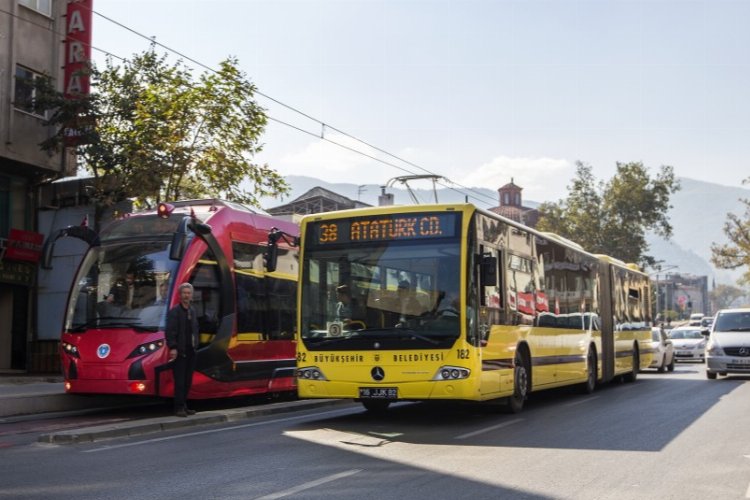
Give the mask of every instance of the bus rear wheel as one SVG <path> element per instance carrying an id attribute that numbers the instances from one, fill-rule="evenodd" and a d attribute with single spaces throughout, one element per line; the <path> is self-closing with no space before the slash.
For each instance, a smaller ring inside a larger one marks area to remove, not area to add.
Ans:
<path id="1" fill-rule="evenodd" d="M 628 373 L 623 376 L 625 382 L 634 382 L 637 380 L 637 376 L 640 369 L 639 353 L 637 344 L 634 347 L 632 358 L 632 372 Z"/>
<path id="2" fill-rule="evenodd" d="M 515 366 L 514 371 L 514 390 L 513 395 L 507 398 L 507 410 L 511 413 L 518 413 L 522 411 L 526 399 L 528 395 L 530 377 L 528 363 L 525 356 L 521 353 L 517 353 L 514 362 Z"/>
<path id="3" fill-rule="evenodd" d="M 386 412 L 391 402 L 387 400 L 362 400 L 361 402 L 364 407 L 368 412 L 375 413 L 382 413 Z"/>
<path id="4" fill-rule="evenodd" d="M 595 390 L 597 378 L 597 357 L 594 349 L 590 347 L 586 358 L 587 368 L 587 379 L 581 386 L 581 392 L 584 394 L 590 394 Z"/>

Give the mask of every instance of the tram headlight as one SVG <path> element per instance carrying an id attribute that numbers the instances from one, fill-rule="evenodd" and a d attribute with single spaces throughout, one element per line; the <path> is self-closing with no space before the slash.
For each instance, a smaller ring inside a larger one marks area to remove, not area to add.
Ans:
<path id="1" fill-rule="evenodd" d="M 150 354 L 158 350 L 164 346 L 164 340 L 160 340 L 152 342 L 145 343 L 138 346 L 132 351 L 128 357 L 129 358 Z"/>
<path id="2" fill-rule="evenodd" d="M 319 368 L 314 366 L 312 367 L 306 367 L 297 369 L 297 378 L 301 379 L 306 380 L 327 381 L 328 380 Z"/>
<path id="3" fill-rule="evenodd" d="M 439 368 L 432 380 L 458 380 L 465 379 L 469 377 L 471 372 L 469 369 L 463 367 L 451 366 L 444 366 Z"/>
<path id="4" fill-rule="evenodd" d="M 76 358 L 80 358 L 80 355 L 77 346 L 74 345 L 67 342 L 62 342 L 62 347 L 64 351 L 65 352 L 70 355 Z"/>

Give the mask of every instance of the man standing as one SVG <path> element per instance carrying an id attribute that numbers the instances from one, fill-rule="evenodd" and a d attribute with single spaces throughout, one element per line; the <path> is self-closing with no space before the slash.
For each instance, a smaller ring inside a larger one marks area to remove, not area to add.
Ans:
<path id="1" fill-rule="evenodd" d="M 196 413 L 186 407 L 187 397 L 190 390 L 195 364 L 195 351 L 198 344 L 199 327 L 196 313 L 191 304 L 193 293 L 193 286 L 189 283 L 182 283 L 178 289 L 180 303 L 170 310 L 167 316 L 166 330 L 165 334 L 169 352 L 169 360 L 173 363 L 174 385 L 174 410 L 176 416 L 185 417 Z"/>

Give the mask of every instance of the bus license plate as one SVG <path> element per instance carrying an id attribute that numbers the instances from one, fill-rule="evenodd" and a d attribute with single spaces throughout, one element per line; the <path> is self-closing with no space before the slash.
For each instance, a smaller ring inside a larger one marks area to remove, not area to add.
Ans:
<path id="1" fill-rule="evenodd" d="M 359 397 L 363 399 L 398 399 L 398 389 L 395 387 L 359 387 Z"/>

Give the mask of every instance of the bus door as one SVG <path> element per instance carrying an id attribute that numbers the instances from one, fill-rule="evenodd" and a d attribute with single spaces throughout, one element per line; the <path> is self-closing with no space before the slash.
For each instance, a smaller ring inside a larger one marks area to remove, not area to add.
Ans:
<path id="1" fill-rule="evenodd" d="M 479 265 L 476 266 L 479 304 L 477 317 L 472 320 L 476 325 L 477 344 L 481 363 L 480 392 L 485 395 L 501 392 L 502 387 L 501 372 L 506 372 L 506 379 L 510 375 L 506 369 L 511 367 L 508 358 L 506 333 L 502 327 L 504 319 L 506 305 L 504 299 L 503 278 L 504 266 L 499 264 L 503 262 L 503 254 L 499 249 L 480 245 Z M 467 314 L 473 314 L 472 308 L 467 306 Z M 471 317 L 468 324 L 472 323 Z"/>

